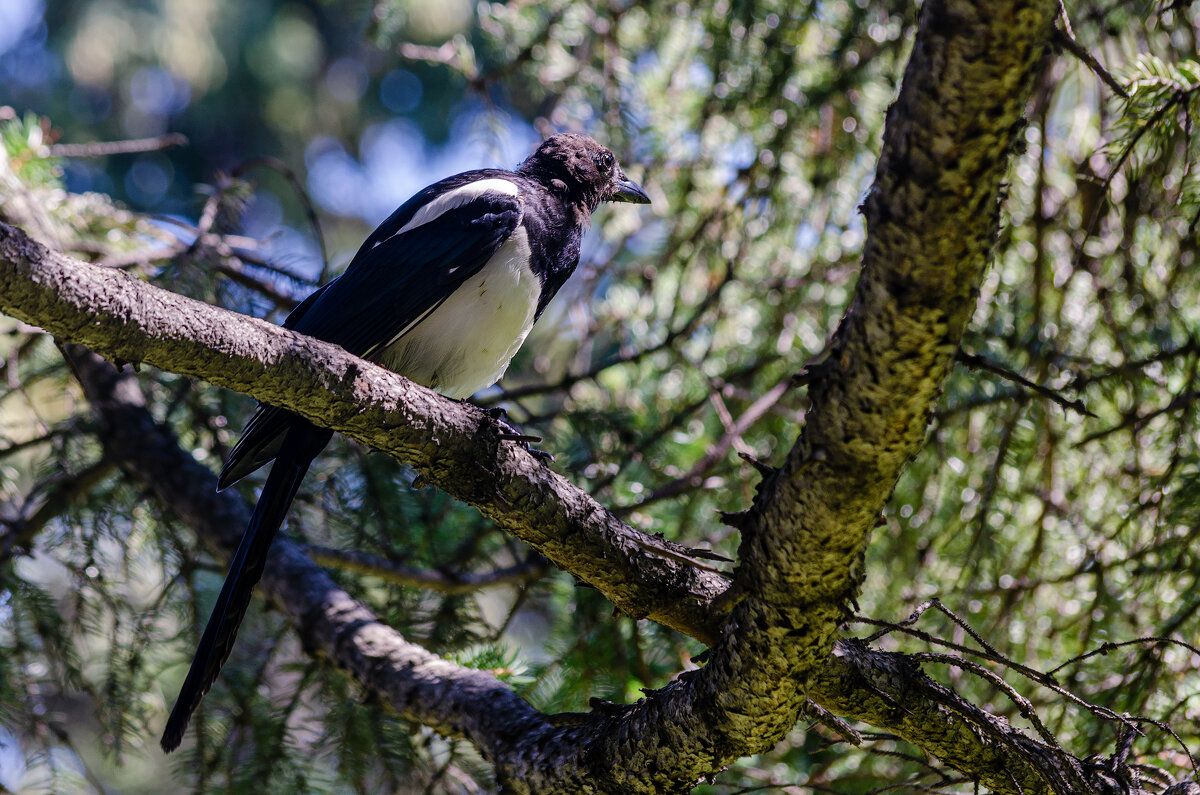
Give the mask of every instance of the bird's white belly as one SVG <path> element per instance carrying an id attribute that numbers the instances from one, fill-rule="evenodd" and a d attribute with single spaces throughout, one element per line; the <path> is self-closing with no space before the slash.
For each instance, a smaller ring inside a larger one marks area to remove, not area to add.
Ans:
<path id="1" fill-rule="evenodd" d="M 529 269 L 530 251 L 525 228 L 519 227 L 476 275 L 472 276 L 439 306 L 410 330 L 373 357 L 382 365 L 453 398 L 465 398 L 499 381 L 533 325 L 541 287 L 539 278 Z"/>

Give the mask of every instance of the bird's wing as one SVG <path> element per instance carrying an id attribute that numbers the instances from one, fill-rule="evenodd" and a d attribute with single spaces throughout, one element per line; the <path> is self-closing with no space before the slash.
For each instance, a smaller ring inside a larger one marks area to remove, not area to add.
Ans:
<path id="1" fill-rule="evenodd" d="M 343 274 L 307 298 L 286 319 L 283 326 L 339 345 L 351 353 L 367 358 L 411 329 L 487 263 L 519 225 L 523 213 L 516 183 L 500 177 L 487 177 L 458 184 L 442 182 L 417 194 L 385 221 L 365 242 Z M 295 415 L 261 403 L 227 460 L 219 479 L 219 488 L 226 488 L 273 459 Z"/>

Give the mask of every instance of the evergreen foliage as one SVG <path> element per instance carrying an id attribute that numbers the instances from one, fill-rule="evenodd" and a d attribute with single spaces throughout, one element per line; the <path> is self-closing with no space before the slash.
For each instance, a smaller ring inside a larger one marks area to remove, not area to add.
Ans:
<path id="1" fill-rule="evenodd" d="M 736 560 L 739 534 L 718 517 L 749 507 L 761 476 L 742 456 L 777 464 L 796 438 L 808 405 L 793 376 L 820 356 L 853 294 L 866 231 L 858 209 L 873 178 L 886 116 L 907 59 L 919 9 L 896 0 L 845 2 L 439 3 L 150 3 L 131 8 L 80 0 L 56 4 L 0 61 L 38 50 L 55 65 L 38 79 L 0 78 L 13 103 L 0 123 L 0 218 L 79 258 L 126 269 L 168 290 L 276 321 L 351 253 L 383 208 L 439 175 L 518 160 L 537 131 L 584 128 L 611 146 L 655 200 L 652 212 L 609 207 L 587 241 L 580 270 L 542 319 L 503 382 L 478 402 L 503 406 L 557 458 L 554 468 L 632 525 Z M 908 654 L 965 700 L 1081 757 L 1113 755 L 1130 734 L 1147 793 L 1192 772 L 1200 743 L 1200 420 L 1200 308 L 1198 144 L 1200 8 L 1107 3 L 1066 6 L 1059 50 L 1048 56 L 1009 179 L 1001 234 L 955 369 L 932 419 L 927 444 L 899 483 L 867 551 L 865 584 L 845 633 Z M 225 571 L 176 515 L 130 483 L 102 452 L 95 420 L 53 340 L 37 329 L 0 317 L 0 746 L 0 787 L 15 791 L 161 791 L 166 778 L 196 791 L 485 792 L 494 788 L 493 771 L 475 748 L 394 719 L 323 659 L 312 659 L 279 615 L 253 606 L 222 678 L 204 701 L 182 753 L 165 761 L 155 740 Z M 593 698 L 629 704 L 696 664 L 702 644 L 651 621 L 615 614 L 609 601 L 393 461 L 337 436 L 306 480 L 286 526 L 348 590 L 408 639 L 460 665 L 491 671 L 546 714 L 586 712 Z M 915 747 L 860 723 L 861 747 L 812 714 L 770 753 L 741 760 L 696 792 L 800 791 L 877 792 L 890 785 L 967 794 L 976 785 Z M 151 411 L 198 461 L 217 469 L 252 407 L 251 399 L 147 367 L 137 377 Z M 110 153 L 90 142 L 154 138 L 181 131 L 189 145 Z M 1089 52 L 1125 90 L 1121 97 L 1071 47 Z M 442 577 L 420 588 L 405 567 Z M 445 586 L 493 575 L 492 586 Z M 236 487 L 251 500 L 259 480 Z"/>

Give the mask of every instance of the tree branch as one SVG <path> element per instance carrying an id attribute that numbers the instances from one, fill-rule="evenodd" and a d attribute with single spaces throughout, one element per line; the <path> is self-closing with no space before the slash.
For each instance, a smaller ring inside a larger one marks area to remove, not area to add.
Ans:
<path id="1" fill-rule="evenodd" d="M 950 690 L 924 675 L 915 663 L 902 655 L 869 650 L 857 641 L 839 641 L 830 662 L 815 676 L 813 694 L 820 693 L 823 706 L 838 714 L 852 714 L 871 725 L 886 729 L 970 776 L 993 792 L 1029 795 L 1036 793 L 1126 793 L 1119 783 L 1107 779 L 1106 771 L 1087 767 L 1080 760 L 1049 745 L 1035 741 L 1011 726 L 1007 721 L 963 701 Z"/>
<path id="2" fill-rule="evenodd" d="M 140 362 L 209 381 L 287 408 L 412 465 L 425 481 L 474 506 L 505 530 L 527 542 L 555 564 L 594 585 L 622 611 L 636 618 L 649 618 L 712 644 L 721 626 L 706 608 L 729 584 L 724 577 L 686 564 L 687 548 L 630 527 L 518 446 L 500 441 L 501 428 L 481 410 L 441 396 L 394 373 L 353 356 L 337 346 L 160 289 L 123 272 L 78 261 L 44 248 L 18 229 L 0 222 L 0 310 L 43 328 L 62 339 L 81 344 L 116 362 Z"/>
<path id="3" fill-rule="evenodd" d="M 486 588 L 514 584 L 525 584 L 540 577 L 547 569 L 544 560 L 532 560 L 487 572 L 450 572 L 422 569 L 353 550 L 345 550 L 309 545 L 304 550 L 319 565 L 371 575 L 394 584 L 425 589 L 445 594 L 466 594 Z"/>
<path id="4" fill-rule="evenodd" d="M 1001 185 L 1057 12 L 1054 0 L 1009 0 L 999 3 L 941 0 L 925 4 L 899 97 L 890 109 L 875 183 L 863 206 L 868 231 L 861 275 L 852 304 L 810 386 L 806 428 L 779 471 L 765 481 L 751 510 L 739 518 L 742 540 L 735 586 L 745 596 L 730 617 L 737 634 L 715 649 L 705 672 L 727 684 L 721 696 L 743 709 L 719 728 L 734 734 L 744 727 L 758 733 L 762 748 L 782 735 L 806 693 L 825 706 L 837 701 L 818 678 L 862 580 L 864 554 L 872 529 L 903 468 L 922 446 L 927 423 L 960 342 L 998 229 Z M 998 791 L 1044 791 L 1006 781 L 1007 772 L 987 783 Z"/>

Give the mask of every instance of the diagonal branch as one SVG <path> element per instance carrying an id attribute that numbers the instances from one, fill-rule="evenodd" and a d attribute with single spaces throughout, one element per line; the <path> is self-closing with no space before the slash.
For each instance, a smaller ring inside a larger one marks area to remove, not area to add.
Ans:
<path id="1" fill-rule="evenodd" d="M 806 428 L 779 471 L 765 481 L 750 511 L 737 518 L 743 536 L 735 587 L 744 597 L 729 619 L 737 634 L 715 649 L 706 670 L 725 674 L 729 702 L 744 705 L 740 715 L 727 719 L 728 732 L 739 731 L 738 720 L 758 733 L 763 747 L 783 734 L 806 694 L 822 705 L 835 701 L 818 678 L 861 584 L 870 534 L 904 467 L 923 445 L 927 422 L 954 359 L 997 234 L 1002 183 L 1036 75 L 1045 54 L 1058 4 L 1051 0 L 1008 0 L 996 3 L 938 0 L 925 3 L 899 97 L 890 109 L 875 183 L 863 206 L 868 231 L 855 298 L 810 386 Z M 1049 783 L 1013 785 L 1005 771 L 982 780 L 998 791 L 1043 791 Z"/>
<path id="2" fill-rule="evenodd" d="M 529 543 L 556 565 L 593 584 L 622 611 L 637 618 L 649 618 L 710 643 L 718 636 L 720 623 L 709 616 L 708 605 L 729 586 L 725 577 L 686 564 L 687 549 L 630 527 L 519 447 L 500 441 L 501 428 L 481 410 L 441 396 L 398 375 L 349 354 L 337 346 L 154 287 L 123 272 L 78 261 L 44 248 L 18 229 L 0 222 L 0 309 L 69 341 L 82 344 L 111 360 L 139 362 L 203 379 L 287 408 L 412 465 L 427 482 L 476 507 L 505 530 Z"/>

